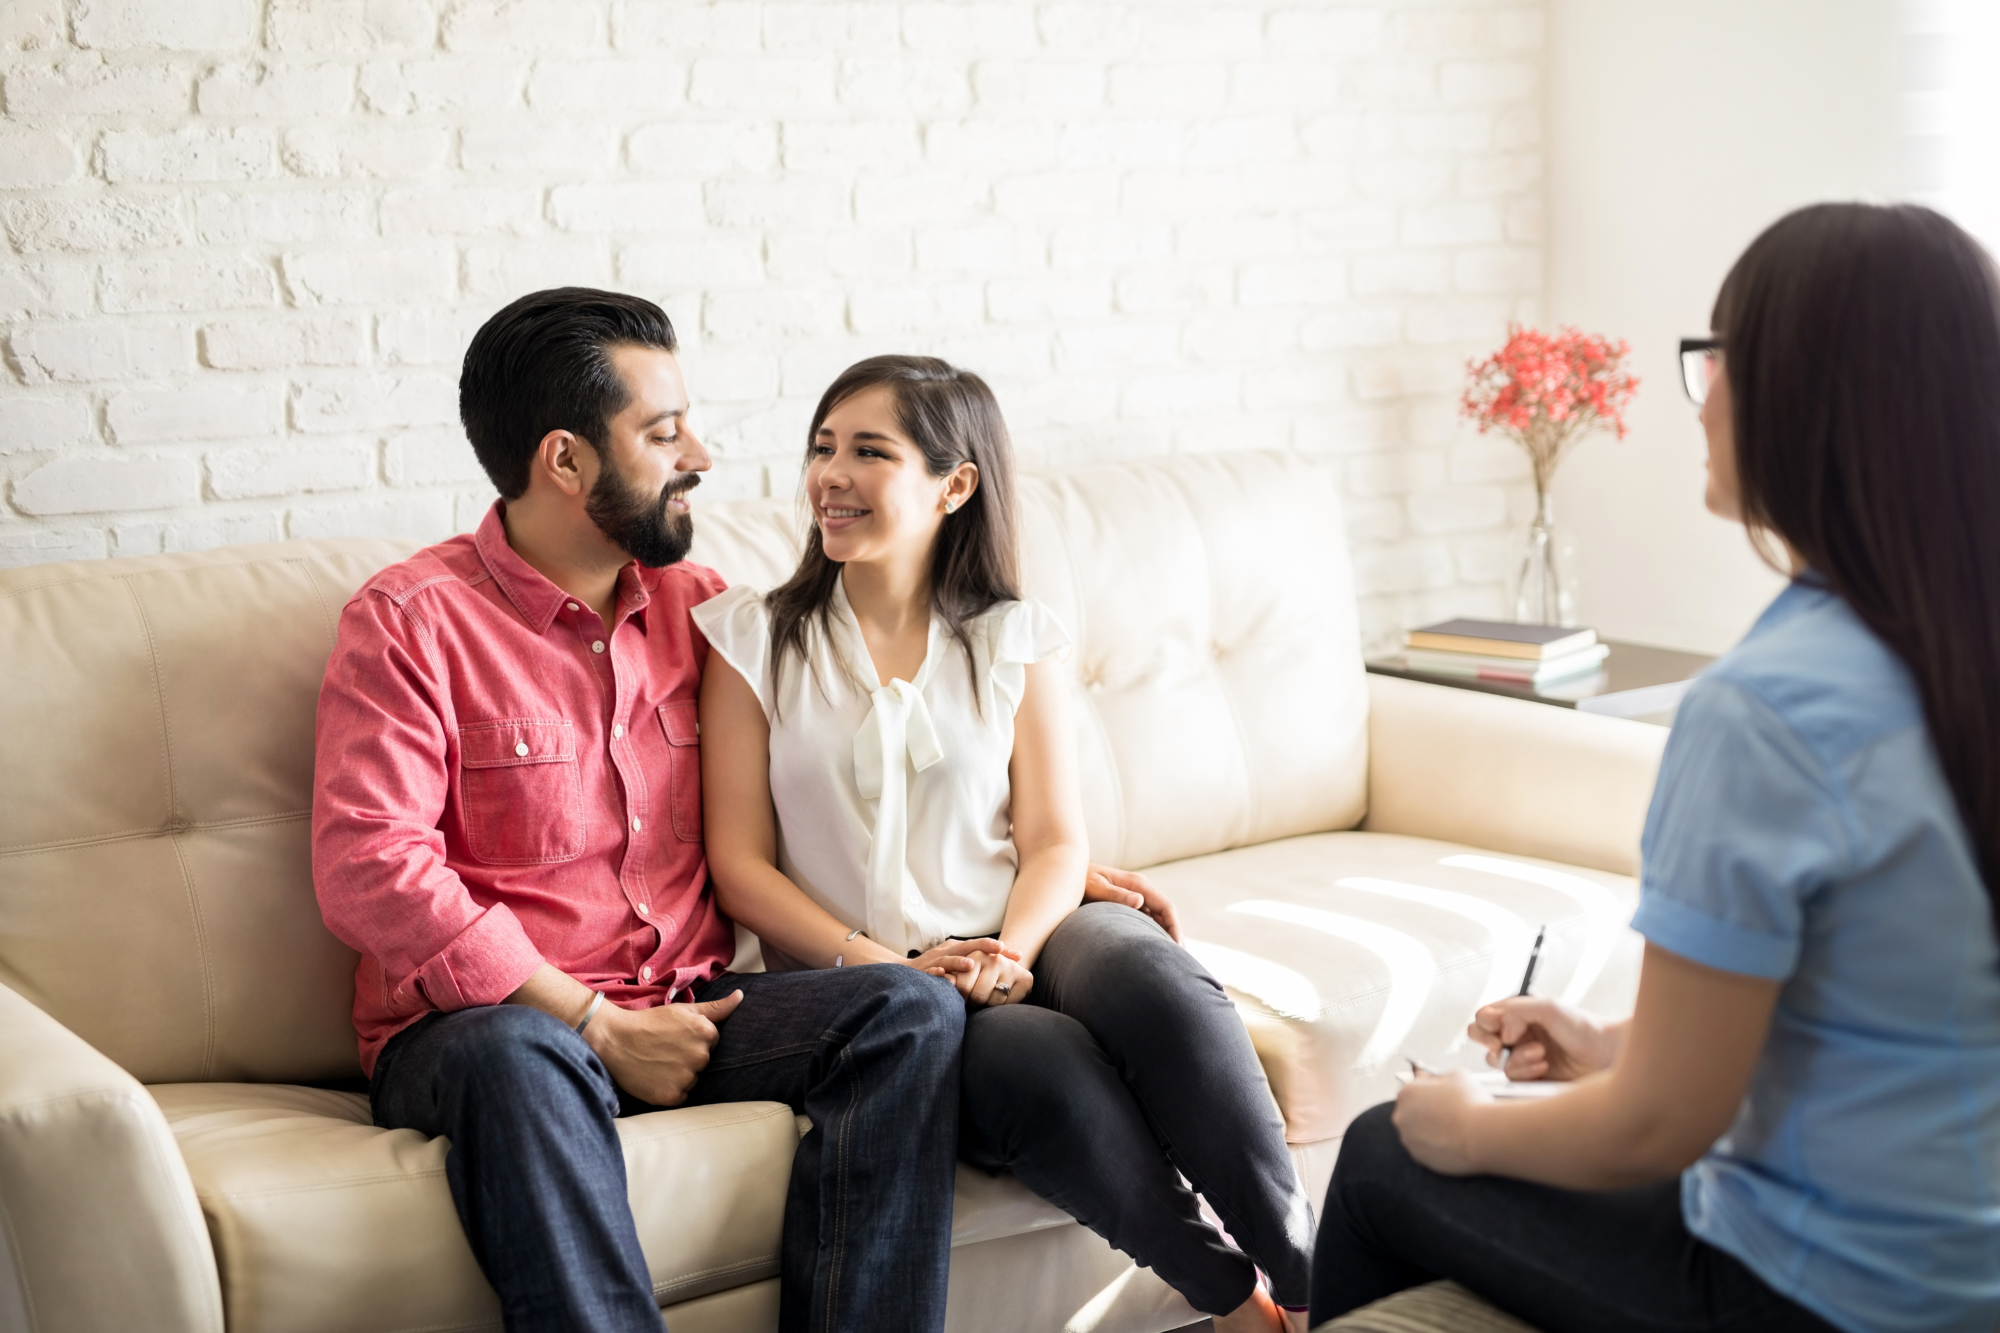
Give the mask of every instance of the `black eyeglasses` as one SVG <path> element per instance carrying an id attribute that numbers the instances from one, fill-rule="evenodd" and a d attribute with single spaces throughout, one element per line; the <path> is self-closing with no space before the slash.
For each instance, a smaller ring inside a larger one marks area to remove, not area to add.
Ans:
<path id="1" fill-rule="evenodd" d="M 1690 399 L 1698 406 L 1703 405 L 1715 376 L 1719 355 L 1724 347 L 1720 339 L 1682 339 L 1678 345 L 1683 385 Z"/>

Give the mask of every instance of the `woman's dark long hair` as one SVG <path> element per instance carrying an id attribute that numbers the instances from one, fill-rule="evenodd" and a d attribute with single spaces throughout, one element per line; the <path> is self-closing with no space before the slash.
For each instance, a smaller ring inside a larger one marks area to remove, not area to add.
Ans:
<path id="1" fill-rule="evenodd" d="M 898 428 L 922 451 L 928 473 L 940 478 L 967 461 L 978 469 L 978 485 L 964 505 L 943 519 L 932 554 L 930 605 L 971 659 L 972 649 L 965 625 L 997 602 L 1019 599 L 1017 532 L 1011 446 L 1003 417 L 991 390 L 980 377 L 937 358 L 885 354 L 849 366 L 827 389 L 814 412 L 807 436 L 808 463 L 821 425 L 840 402 L 873 387 L 887 387 L 895 399 Z M 809 662 L 807 634 L 815 624 L 825 633 L 834 587 L 843 567 L 827 558 L 816 523 L 807 534 L 801 563 L 791 578 L 766 597 L 771 616 L 770 676 L 775 685 L 786 654 L 793 651 Z"/>
<path id="2" fill-rule="evenodd" d="M 1978 243 L 1946 217 L 1922 207 L 1831 204 L 1791 212 L 1760 235 L 1729 272 L 1715 304 L 1712 324 L 1724 347 L 1744 519 L 1786 541 L 1909 667 L 1921 697 L 1929 732 L 2000 921 L 2000 275 Z"/>

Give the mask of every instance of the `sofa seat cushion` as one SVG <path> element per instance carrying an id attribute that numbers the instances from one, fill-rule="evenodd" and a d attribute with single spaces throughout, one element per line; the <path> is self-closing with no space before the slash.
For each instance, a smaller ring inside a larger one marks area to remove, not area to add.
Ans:
<path id="1" fill-rule="evenodd" d="M 1359 831 L 1301 836 L 1151 867 L 1145 872 L 1177 905 L 1187 946 L 1225 986 L 1245 1019 L 1294 1144 L 1336 1137 L 1361 1110 L 1393 1096 L 1405 1054 L 1440 1064 L 1474 1067 L 1482 1054 L 1463 1034 L 1476 1007 L 1517 990 L 1538 926 L 1549 928 L 1533 990 L 1613 1014 L 1630 1010 L 1642 945 L 1628 924 L 1637 900 L 1636 882 L 1625 876 L 1422 838 Z"/>
<path id="2" fill-rule="evenodd" d="M 230 1333 L 316 1333 L 320 1330 L 431 1331 L 499 1327 L 499 1307 L 465 1240 L 443 1173 L 448 1140 L 373 1127 L 366 1100 L 359 1095 L 284 1085 L 182 1084 L 150 1087 L 181 1146 L 213 1239 Z M 660 1303 L 668 1304 L 776 1275 L 783 1205 L 798 1132 L 789 1109 L 777 1103 L 753 1102 L 651 1113 L 619 1121 L 634 1216 Z"/>
<path id="3" fill-rule="evenodd" d="M 992 1173 L 962 1162 L 957 1165 L 951 1242 L 954 1248 L 1055 1227 L 1077 1225 L 1066 1212 L 1032 1192 L 1010 1173 Z"/>
<path id="4" fill-rule="evenodd" d="M 362 1095 L 295 1086 L 211 1083 L 151 1086 L 186 1160 L 213 1240 L 231 1333 L 253 1330 L 467 1330 L 499 1327 L 499 1307 L 464 1238 L 444 1175 L 447 1140 L 374 1127 Z M 793 1152 L 808 1123 L 777 1103 L 755 1102 L 658 1112 L 619 1120 L 632 1207 L 659 1301 L 666 1305 L 776 1275 L 783 1207 Z M 1014 1179 L 959 1165 L 952 1244 L 962 1246 L 1075 1223 Z"/>

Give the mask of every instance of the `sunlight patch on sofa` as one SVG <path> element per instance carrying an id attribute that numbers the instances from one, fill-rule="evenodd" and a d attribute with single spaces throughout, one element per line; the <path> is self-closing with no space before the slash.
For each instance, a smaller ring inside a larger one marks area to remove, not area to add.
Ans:
<path id="1" fill-rule="evenodd" d="M 1533 945 L 1533 931 L 1525 919 L 1511 910 L 1474 895 L 1394 880 L 1371 877 L 1345 877 L 1336 881 L 1335 887 L 1383 895 L 1465 917 L 1486 929 L 1493 949 L 1493 960 L 1487 981 L 1480 994 L 1481 1005 L 1513 993 Z"/>
<path id="2" fill-rule="evenodd" d="M 1352 916 L 1270 900 L 1251 900 L 1231 905 L 1230 911 L 1318 931 L 1360 946 L 1380 958 L 1390 973 L 1390 984 L 1382 1015 L 1356 1061 L 1362 1073 L 1377 1070 L 1397 1056 L 1424 1008 L 1437 973 L 1435 958 L 1420 941 L 1401 931 Z"/>
<path id="3" fill-rule="evenodd" d="M 1227 988 L 1252 997 L 1279 1018 L 1309 1022 L 1317 1020 L 1324 1011 L 1323 1002 L 1312 982 L 1300 973 L 1264 958 L 1205 941 L 1188 939 L 1184 945 L 1209 972 Z"/>
<path id="4" fill-rule="evenodd" d="M 1124 1289 L 1133 1282 L 1142 1270 L 1134 1266 L 1127 1268 L 1083 1305 L 1063 1326 L 1063 1333 L 1094 1333 L 1114 1310 Z"/>
<path id="5" fill-rule="evenodd" d="M 1440 859 L 1441 865 L 1491 874 L 1552 889 L 1572 899 L 1586 912 L 1588 937 L 1577 967 L 1560 998 L 1567 1003 L 1575 1003 L 1588 993 L 1608 961 L 1617 941 L 1618 929 L 1628 922 L 1630 914 L 1627 905 L 1608 889 L 1581 876 L 1498 857 L 1460 853 Z"/>

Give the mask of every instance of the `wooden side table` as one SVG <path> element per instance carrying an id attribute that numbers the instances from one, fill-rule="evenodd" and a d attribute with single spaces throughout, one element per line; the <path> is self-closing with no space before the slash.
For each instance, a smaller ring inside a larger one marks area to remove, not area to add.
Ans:
<path id="1" fill-rule="evenodd" d="M 1668 725 L 1692 681 L 1714 661 L 1714 657 L 1606 639 L 1609 654 L 1598 670 L 1541 686 L 1432 672 L 1411 668 L 1400 654 L 1371 659 L 1365 664 L 1368 671 L 1417 681 L 1502 695 L 1562 707 Z"/>

